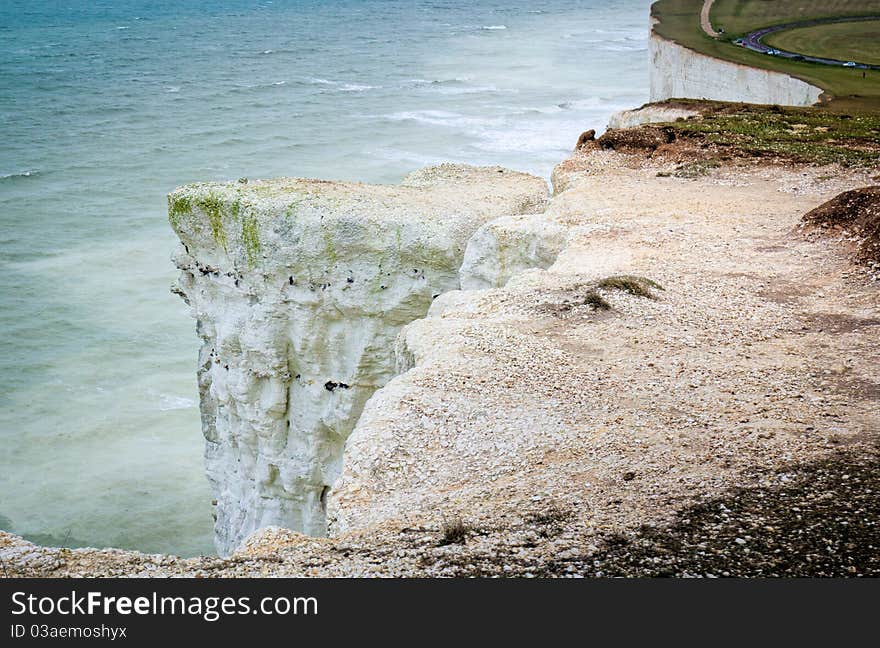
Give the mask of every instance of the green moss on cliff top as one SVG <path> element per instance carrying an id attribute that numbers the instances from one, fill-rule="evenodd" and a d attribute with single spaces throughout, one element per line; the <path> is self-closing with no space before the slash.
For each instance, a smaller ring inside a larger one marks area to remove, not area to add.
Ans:
<path id="1" fill-rule="evenodd" d="M 819 108 L 796 108 L 708 102 L 694 102 L 702 107 L 703 118 L 676 122 L 669 125 L 681 136 L 703 139 L 714 145 L 728 148 L 751 155 L 775 155 L 801 162 L 822 164 L 837 163 L 849 166 L 880 166 L 880 114 L 862 113 L 844 114 L 832 112 Z"/>
<path id="2" fill-rule="evenodd" d="M 196 206 L 206 213 L 208 217 L 214 241 L 225 250 L 227 249 L 227 238 L 223 222 L 223 208 L 224 204 L 221 198 L 213 194 L 209 194 L 196 200 Z"/>
<path id="3" fill-rule="evenodd" d="M 259 235 L 259 225 L 256 216 L 251 213 L 246 213 L 241 220 L 241 234 L 249 268 L 253 268 L 257 265 L 261 251 L 261 245 Z"/>
<path id="4" fill-rule="evenodd" d="M 679 149 L 684 145 L 701 152 L 704 158 L 725 159 L 735 156 L 780 158 L 800 163 L 815 164 L 839 163 L 845 166 L 880 167 L 880 113 L 839 113 L 816 107 L 802 108 L 676 99 L 651 105 L 663 107 L 683 108 L 698 111 L 699 117 L 662 124 L 655 124 L 629 130 L 637 134 L 639 130 L 662 131 L 670 143 L 663 148 Z M 631 134 L 629 139 L 638 142 L 638 138 Z"/>
<path id="5" fill-rule="evenodd" d="M 173 228 L 177 230 L 181 219 L 183 215 L 192 211 L 192 201 L 188 196 L 184 196 L 172 194 L 168 196 L 168 213 L 169 221 Z"/>

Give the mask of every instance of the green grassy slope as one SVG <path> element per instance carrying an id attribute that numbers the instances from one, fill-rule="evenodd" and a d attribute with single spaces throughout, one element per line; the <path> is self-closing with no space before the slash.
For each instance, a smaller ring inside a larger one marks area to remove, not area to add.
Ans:
<path id="1" fill-rule="evenodd" d="M 652 6 L 652 14 L 659 22 L 654 28 L 658 34 L 699 52 L 718 58 L 761 68 L 784 72 L 820 87 L 833 97 L 832 108 L 842 110 L 859 110 L 880 111 L 880 71 L 868 71 L 862 79 L 862 70 L 827 66 L 778 58 L 744 49 L 727 40 L 713 40 L 701 30 L 699 18 L 703 0 L 660 0 Z M 833 0 L 824 3 L 817 0 L 717 0 L 713 7 L 712 20 L 715 27 L 725 27 L 727 37 L 731 39 L 747 31 L 774 24 L 841 14 L 832 12 L 843 11 L 843 15 L 863 15 L 880 11 L 878 0 L 872 2 Z M 847 5 L 845 12 L 836 5 Z M 805 7 L 804 12 L 795 8 Z M 807 10 L 816 10 L 814 15 Z"/>
<path id="2" fill-rule="evenodd" d="M 880 66 L 880 21 L 821 25 L 783 31 L 769 35 L 763 39 L 766 44 L 781 49 L 811 56 L 835 58 L 839 60 L 851 60 Z"/>
<path id="3" fill-rule="evenodd" d="M 814 18 L 824 18 L 848 16 L 880 15 L 880 1 L 876 0 L 715 0 L 710 13 L 711 22 L 715 28 L 723 27 L 728 36 L 734 37 L 739 36 L 759 28 Z"/>

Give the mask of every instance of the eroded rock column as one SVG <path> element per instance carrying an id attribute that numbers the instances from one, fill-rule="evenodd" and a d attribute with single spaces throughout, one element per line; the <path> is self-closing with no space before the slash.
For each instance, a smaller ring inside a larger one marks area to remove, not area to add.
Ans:
<path id="1" fill-rule="evenodd" d="M 267 525 L 278 525 L 316 535 L 326 535 L 326 496 L 340 472 L 344 445 L 369 396 L 394 376 L 394 340 L 402 326 L 424 316 L 436 295 L 459 287 L 459 271 L 468 239 L 481 225 L 499 216 L 540 211 L 546 198 L 546 184 L 539 178 L 498 168 L 443 165 L 412 173 L 399 187 L 296 179 L 188 185 L 169 195 L 169 219 L 182 244 L 174 259 L 182 274 L 174 289 L 192 306 L 202 344 L 199 355 L 198 378 L 207 474 L 216 497 L 215 543 L 220 554 L 230 553 L 250 532 Z"/>

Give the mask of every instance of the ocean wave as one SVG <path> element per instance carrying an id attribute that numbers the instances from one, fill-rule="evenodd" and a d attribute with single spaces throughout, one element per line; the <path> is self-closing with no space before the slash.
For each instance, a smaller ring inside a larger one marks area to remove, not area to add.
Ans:
<path id="1" fill-rule="evenodd" d="M 403 163 L 413 167 L 421 167 L 433 165 L 443 162 L 445 158 L 438 156 L 425 155 L 424 153 L 411 151 L 392 147 L 380 147 L 370 151 L 371 155 L 379 159 Z"/>
<path id="2" fill-rule="evenodd" d="M 342 84 L 339 88 L 340 91 L 345 92 L 363 92 L 368 90 L 380 88 L 382 86 L 377 86 L 366 84 Z"/>
<path id="3" fill-rule="evenodd" d="M 271 89 L 277 87 L 287 85 L 286 81 L 282 80 L 280 81 L 272 81 L 250 84 L 238 84 L 229 89 L 228 92 L 239 93 L 249 93 L 255 91 Z"/>
<path id="4" fill-rule="evenodd" d="M 513 152 L 532 155 L 567 150 L 585 128 L 586 121 L 580 119 L 571 121 L 547 120 L 532 124 L 516 123 L 503 128 L 487 129 L 480 134 L 478 141 L 474 143 L 475 148 L 492 153 L 509 153 Z"/>
<path id="5" fill-rule="evenodd" d="M 426 79 L 409 79 L 402 82 L 402 87 L 408 87 L 423 88 L 439 94 L 450 95 L 459 95 L 489 93 L 507 93 L 514 94 L 520 92 L 517 89 L 503 88 L 493 85 L 468 85 L 472 79 L 471 77 L 454 77 L 456 78 L 430 80 Z"/>
<path id="6" fill-rule="evenodd" d="M 495 93 L 515 93 L 519 91 L 512 89 L 502 89 L 490 84 L 489 86 L 477 86 L 455 87 L 439 87 L 434 89 L 437 93 L 447 95 L 465 95 L 472 94 Z"/>
<path id="7" fill-rule="evenodd" d="M 596 108 L 602 105 L 603 101 L 603 98 L 598 96 L 592 96 L 587 98 L 564 102 L 560 106 L 564 105 L 569 109 L 579 110 Z"/>
<path id="8" fill-rule="evenodd" d="M 32 177 L 38 175 L 40 171 L 34 170 L 25 170 L 23 171 L 13 172 L 5 174 L 0 174 L 0 181 L 12 180 L 16 179 Z"/>
<path id="9" fill-rule="evenodd" d="M 383 87 L 364 83 L 352 83 L 336 81 L 328 79 L 315 77 L 307 77 L 298 81 L 306 85 L 311 85 L 331 87 L 339 92 L 356 93 Z"/>
<path id="10" fill-rule="evenodd" d="M 196 404 L 194 399 L 164 394 L 160 394 L 159 411 L 169 411 L 193 408 Z"/>
<path id="11" fill-rule="evenodd" d="M 480 30 L 489 31 L 504 30 L 508 29 L 506 25 L 488 25 L 486 26 L 480 26 Z"/>
<path id="12" fill-rule="evenodd" d="M 647 45 L 643 43 L 636 45 L 617 45 L 611 44 L 601 45 L 596 48 L 601 51 L 614 52 L 634 52 L 647 51 Z"/>
<path id="13" fill-rule="evenodd" d="M 470 82 L 472 79 L 472 77 L 452 77 L 454 78 L 440 79 L 431 80 L 424 82 L 428 85 L 435 86 L 440 85 L 461 84 Z"/>
<path id="14" fill-rule="evenodd" d="M 472 117 L 458 113 L 439 110 L 418 110 L 416 111 L 404 111 L 385 115 L 385 118 L 391 121 L 412 121 L 430 125 L 456 128 L 469 129 L 493 126 L 500 123 L 500 119 Z"/>

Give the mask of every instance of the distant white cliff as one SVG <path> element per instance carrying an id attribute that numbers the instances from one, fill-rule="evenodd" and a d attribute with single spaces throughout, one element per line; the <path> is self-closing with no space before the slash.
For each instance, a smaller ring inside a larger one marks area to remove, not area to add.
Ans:
<path id="1" fill-rule="evenodd" d="M 441 165 L 410 174 L 399 187 L 296 179 L 188 185 L 169 195 L 169 219 L 182 244 L 174 259 L 182 274 L 174 288 L 192 308 L 202 345 L 197 365 L 207 473 L 216 499 L 215 543 L 220 554 L 227 554 L 253 531 L 276 524 L 313 535 L 326 535 L 326 496 L 341 471 L 344 445 L 368 398 L 395 375 L 394 342 L 402 326 L 425 315 L 435 296 L 460 286 L 459 272 L 469 239 L 482 225 L 498 217 L 541 211 L 547 198 L 547 183 L 536 177 L 499 168 Z"/>
<path id="2" fill-rule="evenodd" d="M 651 65 L 650 72 L 650 101 L 655 102 L 673 98 L 688 98 L 750 103 L 801 106 L 809 106 L 818 102 L 822 89 L 783 73 L 756 68 L 711 57 L 697 52 L 652 32 L 650 42 Z"/>

